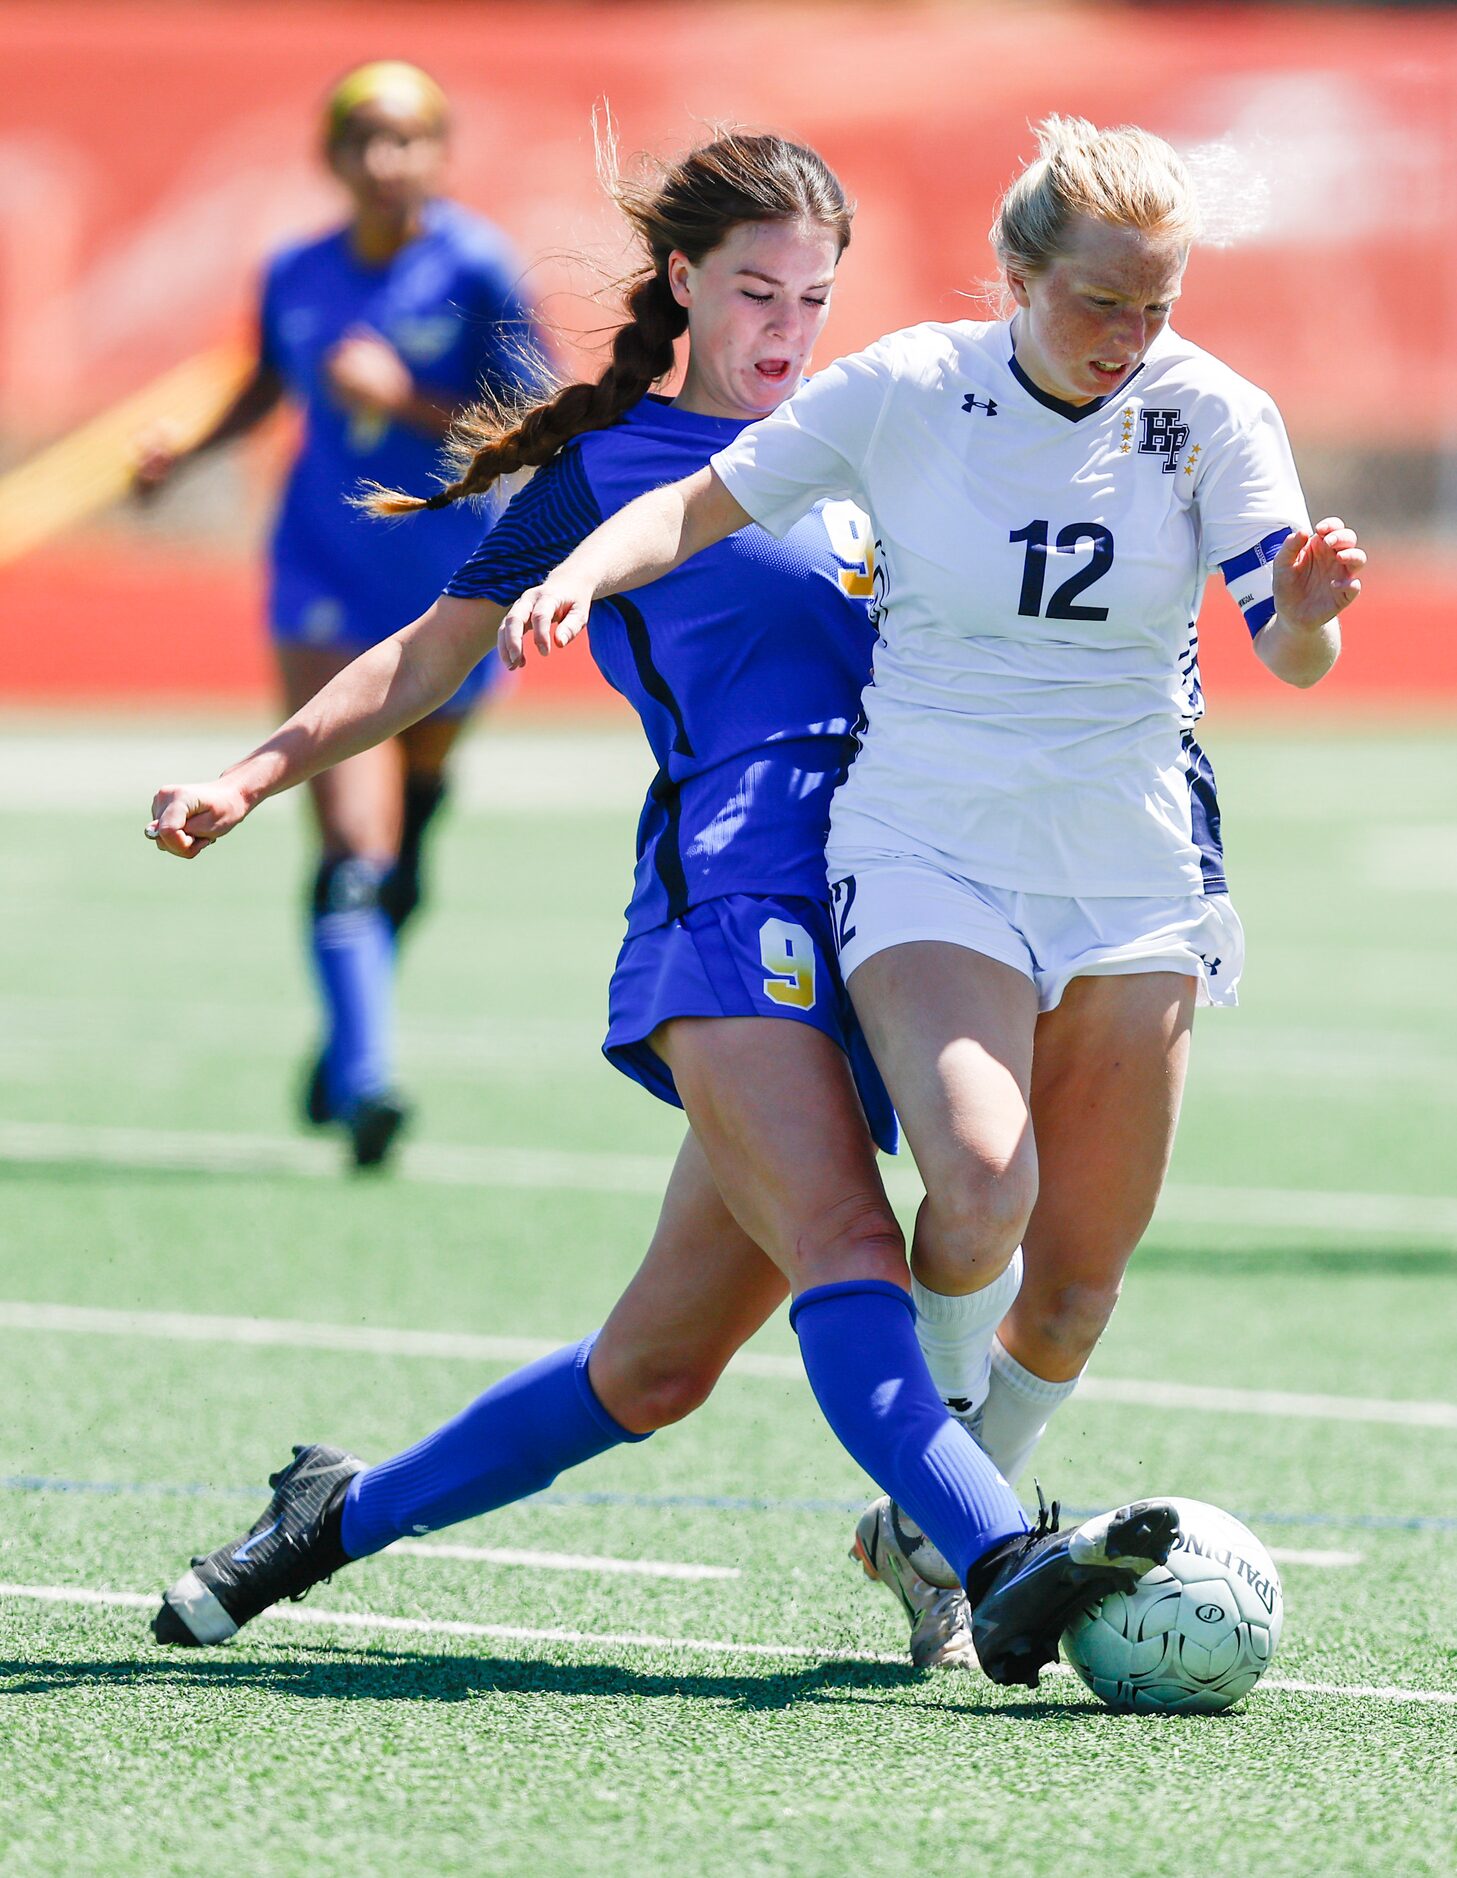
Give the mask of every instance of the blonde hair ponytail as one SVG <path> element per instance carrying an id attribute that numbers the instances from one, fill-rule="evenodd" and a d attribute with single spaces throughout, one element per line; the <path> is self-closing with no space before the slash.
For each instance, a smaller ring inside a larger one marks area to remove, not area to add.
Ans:
<path id="1" fill-rule="evenodd" d="M 1019 275 L 1038 275 L 1065 250 L 1070 223 L 1080 216 L 1188 244 L 1198 232 L 1194 188 L 1182 160 L 1166 141 L 1133 125 L 1101 130 L 1085 119 L 1051 115 L 1035 128 L 1039 154 L 1005 191 L 989 236 L 1002 267 Z"/>

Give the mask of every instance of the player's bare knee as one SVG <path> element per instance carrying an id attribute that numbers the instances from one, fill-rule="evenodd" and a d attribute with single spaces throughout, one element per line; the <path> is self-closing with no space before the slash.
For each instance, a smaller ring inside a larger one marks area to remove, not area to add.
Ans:
<path id="1" fill-rule="evenodd" d="M 1074 1281 L 1052 1287 L 1024 1302 L 1026 1328 L 1062 1360 L 1084 1361 L 1091 1353 L 1115 1311 L 1121 1288 L 1117 1282 L 1103 1283 Z"/>
<path id="2" fill-rule="evenodd" d="M 800 1290 L 819 1284 L 867 1278 L 904 1284 L 907 1266 L 904 1236 L 884 1197 L 870 1192 L 848 1197 L 802 1225 L 794 1239 L 795 1289 Z"/>
<path id="3" fill-rule="evenodd" d="M 651 1373 L 640 1380 L 637 1389 L 637 1410 L 639 1426 L 656 1429 L 669 1426 L 688 1417 L 706 1401 L 714 1388 L 720 1372 L 717 1366 L 684 1364 Z"/>
<path id="4" fill-rule="evenodd" d="M 685 1419 L 706 1401 L 721 1374 L 722 1364 L 706 1359 L 656 1352 L 592 1376 L 599 1399 L 614 1419 L 635 1434 L 649 1433 Z"/>
<path id="5" fill-rule="evenodd" d="M 935 1178 L 924 1205 L 918 1238 L 934 1245 L 937 1264 L 951 1273 L 962 1263 L 981 1274 L 994 1274 L 1008 1263 L 1023 1236 L 1037 1196 L 1037 1174 L 1030 1160 L 1015 1159 L 1003 1168 L 993 1168 L 970 1158 L 947 1177 Z"/>

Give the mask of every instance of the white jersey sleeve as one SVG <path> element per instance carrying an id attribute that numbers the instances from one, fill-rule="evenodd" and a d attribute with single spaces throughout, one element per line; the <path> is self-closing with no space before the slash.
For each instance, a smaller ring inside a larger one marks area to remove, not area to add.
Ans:
<path id="1" fill-rule="evenodd" d="M 1252 635 L 1258 633 L 1274 614 L 1272 561 L 1293 529 L 1309 530 L 1308 511 L 1283 422 L 1274 404 L 1259 393 L 1244 412 L 1232 415 L 1229 433 L 1209 448 L 1194 495 L 1204 568 L 1221 573 L 1240 606 Z"/>
<path id="2" fill-rule="evenodd" d="M 839 359 L 807 381 L 771 415 L 746 427 L 735 440 L 711 459 L 712 468 L 738 503 L 769 533 L 782 537 L 821 499 L 846 498 L 865 506 L 864 472 L 895 381 L 889 345 L 883 340 L 861 352 Z"/>

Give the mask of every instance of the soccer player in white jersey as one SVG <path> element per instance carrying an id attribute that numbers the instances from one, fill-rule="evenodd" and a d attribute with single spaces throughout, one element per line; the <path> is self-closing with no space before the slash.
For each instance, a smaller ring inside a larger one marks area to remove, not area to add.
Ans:
<path id="1" fill-rule="evenodd" d="M 1054 1519 L 1031 1528 L 1012 1488 L 945 1408 L 917 1340 L 903 1238 L 877 1173 L 869 1117 L 888 1143 L 895 1125 L 836 976 L 824 847 L 832 789 L 844 771 L 874 638 L 865 604 L 862 526 L 836 505 L 776 544 L 750 526 L 653 591 L 605 603 L 593 624 L 593 654 L 640 715 L 661 767 L 643 809 L 630 925 L 612 985 L 608 1054 L 629 1075 L 688 1114 L 690 1129 L 645 1266 L 604 1329 L 490 1387 L 459 1415 L 377 1468 L 325 1443 L 299 1445 L 254 1528 L 203 1557 L 169 1589 L 152 1629 L 168 1645 L 217 1645 L 269 1607 L 397 1540 L 516 1503 L 574 1466 L 689 1413 L 739 1346 L 793 1288 L 790 1316 L 818 1404 L 852 1456 L 918 1523 L 956 1574 L 946 1638 L 997 1682 L 1035 1685 L 1072 1616 L 1165 1562 L 1180 1530 L 1172 1501 L 1143 1499 L 1060 1532 Z M 189 859 L 239 824 L 257 803 L 417 721 L 453 690 L 503 624 L 507 602 L 624 503 L 693 470 L 796 386 L 822 322 L 852 213 L 840 184 L 814 151 L 781 138 L 724 135 L 639 185 L 612 185 L 643 250 L 608 363 L 596 381 L 572 384 L 514 416 L 489 402 L 467 419 L 475 443 L 459 477 L 427 499 L 379 490 L 382 512 L 445 508 L 529 464 L 537 470 L 435 607 L 345 668 L 274 737 L 215 782 L 160 789 L 148 831 L 162 852 Z M 673 402 L 650 396 L 686 331 L 688 371 Z"/>
<path id="2" fill-rule="evenodd" d="M 1188 175 L 1170 146 L 1147 133 L 1052 117 L 1038 129 L 1039 155 L 1007 190 L 991 233 L 1005 280 L 1008 318 L 911 327 L 830 366 L 691 476 L 625 507 L 506 615 L 502 649 L 568 643 L 596 598 L 648 582 L 752 519 L 779 535 L 822 498 L 853 499 L 874 521 L 879 640 L 861 750 L 834 802 L 828 858 L 843 972 L 928 1190 L 916 1223 L 912 1264 L 919 1333 L 936 1386 L 1010 1479 L 1023 1471 L 1052 1411 L 1071 1394 L 1116 1301 L 1124 1269 L 1151 1216 L 1170 1156 L 1196 1005 L 1234 1002 L 1244 938 L 1226 889 L 1213 773 L 1192 732 L 1201 710 L 1195 621 L 1207 575 L 1221 572 L 1244 614 L 1257 656 L 1281 680 L 1303 688 L 1327 673 L 1339 651 L 1338 615 L 1358 596 L 1365 555 L 1339 518 L 1311 525 L 1281 420 L 1269 397 L 1170 327 L 1197 221 Z M 914 1624 L 948 1622 L 915 1573 L 940 1574 L 896 1508 L 880 1500 L 859 1521 L 856 1554 L 899 1594 Z M 934 1660 L 936 1638 L 916 1636 L 918 1660 Z"/>

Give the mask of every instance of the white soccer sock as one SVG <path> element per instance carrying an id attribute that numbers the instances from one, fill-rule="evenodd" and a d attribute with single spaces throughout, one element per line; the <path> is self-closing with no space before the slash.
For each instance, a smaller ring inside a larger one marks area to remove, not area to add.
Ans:
<path id="1" fill-rule="evenodd" d="M 1014 1482 L 1028 1464 L 1054 1410 L 1072 1394 L 1080 1378 L 1051 1382 L 1026 1369 L 1009 1353 L 998 1338 L 993 1340 L 990 1350 L 990 1378 L 982 1412 L 973 1431 L 981 1447 L 1009 1482 Z"/>
<path id="2" fill-rule="evenodd" d="M 1016 1298 L 1022 1282 L 1022 1251 L 1018 1246 L 1005 1270 L 981 1291 L 955 1296 L 931 1291 L 912 1275 L 912 1296 L 917 1312 L 916 1331 L 934 1386 L 945 1401 L 958 1403 L 957 1416 L 966 1416 L 978 1409 L 987 1397 L 990 1375 L 990 1356 L 995 1330 Z"/>

